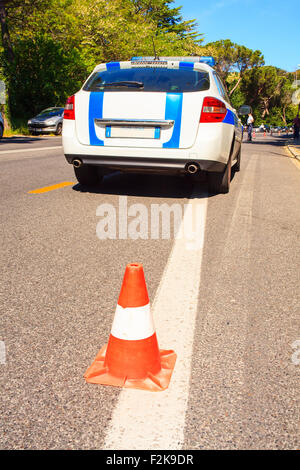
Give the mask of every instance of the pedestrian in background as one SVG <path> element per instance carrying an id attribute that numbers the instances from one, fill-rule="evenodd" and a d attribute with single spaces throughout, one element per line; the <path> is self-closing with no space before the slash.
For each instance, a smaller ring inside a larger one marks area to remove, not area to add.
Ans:
<path id="1" fill-rule="evenodd" d="M 251 113 L 249 113 L 248 116 L 247 123 L 248 137 L 248 141 L 252 141 L 252 135 L 253 125 L 254 119 Z"/>
<path id="2" fill-rule="evenodd" d="M 293 119 L 294 134 L 293 136 L 295 140 L 299 139 L 299 137 L 300 123 L 299 112 L 294 120 Z"/>

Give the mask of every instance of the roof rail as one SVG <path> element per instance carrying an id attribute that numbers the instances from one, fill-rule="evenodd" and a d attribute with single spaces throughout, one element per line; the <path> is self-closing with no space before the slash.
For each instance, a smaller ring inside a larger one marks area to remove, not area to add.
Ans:
<path id="1" fill-rule="evenodd" d="M 187 56 L 175 57 L 177 56 L 169 57 L 163 57 L 161 56 L 158 58 L 147 56 L 136 56 L 131 58 L 132 61 L 155 61 L 153 60 L 162 61 L 180 61 L 182 62 L 205 63 L 211 66 L 215 66 L 215 61 L 213 57 L 211 56 Z"/>

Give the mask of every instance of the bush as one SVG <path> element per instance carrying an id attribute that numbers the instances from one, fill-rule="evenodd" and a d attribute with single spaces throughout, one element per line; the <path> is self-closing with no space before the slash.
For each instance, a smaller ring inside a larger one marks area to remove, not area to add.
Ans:
<path id="1" fill-rule="evenodd" d="M 68 50 L 59 42 L 48 36 L 43 34 L 29 39 L 23 39 L 16 41 L 14 50 L 15 52 L 15 58 L 13 64 L 8 67 L 8 77 L 10 109 L 12 118 L 29 118 L 36 114 L 44 108 L 51 106 L 63 106 L 67 97 L 75 92 L 81 87 L 83 80 L 87 76 L 88 72 L 83 59 L 80 53 L 77 49 Z"/>

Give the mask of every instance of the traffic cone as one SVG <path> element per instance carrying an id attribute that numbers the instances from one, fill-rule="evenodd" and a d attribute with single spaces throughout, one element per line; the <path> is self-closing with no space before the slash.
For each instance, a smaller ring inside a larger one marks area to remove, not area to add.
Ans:
<path id="1" fill-rule="evenodd" d="M 266 137 L 266 133 L 265 130 L 263 135 L 265 136 L 263 137 Z"/>
<path id="2" fill-rule="evenodd" d="M 253 132 L 253 138 L 257 137 L 256 136 L 256 134 L 254 130 Z"/>
<path id="3" fill-rule="evenodd" d="M 169 384 L 176 360 L 176 355 L 173 350 L 159 350 L 153 320 L 150 309 L 149 299 L 142 265 L 138 263 L 127 264 L 108 344 L 101 348 L 92 364 L 87 370 L 84 376 L 86 381 L 91 383 L 155 391 L 165 390 Z"/>

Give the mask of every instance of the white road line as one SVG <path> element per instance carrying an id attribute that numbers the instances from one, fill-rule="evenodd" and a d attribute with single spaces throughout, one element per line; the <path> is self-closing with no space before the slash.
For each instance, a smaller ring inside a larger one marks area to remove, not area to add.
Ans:
<path id="1" fill-rule="evenodd" d="M 8 154 L 21 153 L 25 153 L 35 151 L 50 150 L 59 149 L 63 147 L 61 146 L 54 146 L 52 147 L 38 147 L 40 148 L 35 147 L 23 149 L 8 150 L 4 150 L 0 151 L 0 154 Z"/>
<path id="2" fill-rule="evenodd" d="M 159 450 L 164 449 L 181 449 L 184 441 L 185 414 L 187 409 L 194 333 L 197 311 L 198 296 L 199 290 L 207 205 L 207 197 L 197 198 L 193 193 L 193 198 L 188 202 L 182 226 L 191 220 L 191 215 L 197 212 L 198 218 L 197 248 L 189 251 L 186 238 L 176 239 L 154 301 L 153 314 L 160 349 L 174 349 L 177 354 L 177 360 L 169 388 L 163 392 L 151 392 L 123 389 L 120 394 L 105 440 L 104 449 L 139 449 Z"/>
<path id="3" fill-rule="evenodd" d="M 237 197 L 234 211 L 231 220 L 226 240 L 224 240 L 224 249 L 222 257 L 223 261 L 232 258 L 232 246 L 235 246 L 232 240 L 235 240 L 238 247 L 242 240 L 243 256 L 249 258 L 250 254 L 251 237 L 251 233 L 250 229 L 252 224 L 252 210 L 254 193 L 256 169 L 259 154 L 253 153 L 244 165 L 242 174 L 238 174 L 239 182 L 242 186 Z M 237 233 L 236 227 L 239 221 L 243 220 L 243 234 L 240 229 Z"/>

